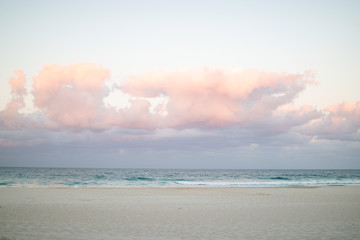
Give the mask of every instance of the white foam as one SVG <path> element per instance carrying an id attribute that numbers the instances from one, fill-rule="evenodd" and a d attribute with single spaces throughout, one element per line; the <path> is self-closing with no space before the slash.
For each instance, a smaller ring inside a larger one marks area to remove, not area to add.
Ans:
<path id="1" fill-rule="evenodd" d="M 342 181 L 332 180 L 334 181 L 328 180 L 330 181 L 255 181 L 233 182 L 225 182 L 219 181 L 221 182 L 213 181 L 176 181 L 175 183 L 179 185 L 196 186 L 222 187 L 291 187 L 314 186 L 323 186 L 346 185 L 360 185 L 360 181 Z"/>

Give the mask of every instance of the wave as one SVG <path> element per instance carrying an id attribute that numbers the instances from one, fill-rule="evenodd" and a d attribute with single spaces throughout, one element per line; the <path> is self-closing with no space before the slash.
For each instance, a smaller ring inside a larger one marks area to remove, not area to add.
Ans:
<path id="1" fill-rule="evenodd" d="M 11 182 L 0 182 L 0 186 L 8 186 L 12 184 Z"/>
<path id="2" fill-rule="evenodd" d="M 93 187 L 98 188 L 137 187 L 184 187 L 198 186 L 221 187 L 292 187 L 321 186 L 360 185 L 360 170 L 200 170 L 132 169 L 55 169 L 37 168 L 0 168 L 0 187 L 46 188 L 48 187 L 83 188 Z"/>
<path id="3" fill-rule="evenodd" d="M 107 177 L 104 175 L 96 175 L 96 179 L 105 179 Z"/>
<path id="4" fill-rule="evenodd" d="M 125 178 L 125 180 L 130 181 L 153 181 L 153 180 L 152 178 L 142 177 L 127 177 L 129 178 Z"/>
<path id="5" fill-rule="evenodd" d="M 323 186 L 335 186 L 356 185 L 360 185 L 360 181 L 291 181 L 287 182 L 279 181 L 265 181 L 259 182 L 255 181 L 243 182 L 225 182 L 219 181 L 221 182 L 211 181 L 178 181 L 174 182 L 178 185 L 191 186 L 197 186 L 220 187 L 300 187 Z"/>
<path id="6" fill-rule="evenodd" d="M 291 179 L 284 177 L 273 177 L 268 179 L 277 180 L 291 180 Z"/>

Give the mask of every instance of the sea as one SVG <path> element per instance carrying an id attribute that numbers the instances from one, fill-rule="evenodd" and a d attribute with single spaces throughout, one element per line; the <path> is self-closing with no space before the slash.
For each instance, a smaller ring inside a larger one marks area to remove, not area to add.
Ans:
<path id="1" fill-rule="evenodd" d="M 233 169 L 230 170 L 220 169 L 130 169 L 98 168 L 94 169 L 86 168 L 22 168 L 0 167 L 0 187 L 37 188 L 112 188 L 135 187 L 297 187 L 330 186 L 360 185 L 360 170 L 285 170 Z"/>

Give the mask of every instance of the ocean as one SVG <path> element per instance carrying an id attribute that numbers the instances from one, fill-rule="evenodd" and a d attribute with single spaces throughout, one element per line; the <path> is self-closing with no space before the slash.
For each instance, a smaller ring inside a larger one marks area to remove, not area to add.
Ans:
<path id="1" fill-rule="evenodd" d="M 171 169 L 105 169 L 99 168 L 95 169 L 81 168 L 20 168 L 2 167 L 0 170 L 0 187 L 41 188 L 111 188 L 134 187 L 195 187 L 199 186 L 210 187 L 292 187 L 325 186 L 360 185 L 360 170 L 244 170 L 229 170 Z"/>

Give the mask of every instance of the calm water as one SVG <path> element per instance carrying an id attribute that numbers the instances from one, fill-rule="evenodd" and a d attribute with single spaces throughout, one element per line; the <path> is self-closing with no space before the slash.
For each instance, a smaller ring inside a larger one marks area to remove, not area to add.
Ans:
<path id="1" fill-rule="evenodd" d="M 60 187 L 73 188 L 95 187 L 100 188 L 133 187 L 172 187 L 195 186 L 226 187 L 283 187 L 322 186 L 349 185 L 360 184 L 360 170 L 176 170 L 154 169 L 90 169 L 68 168 L 0 168 L 0 187 L 48 188 Z"/>

